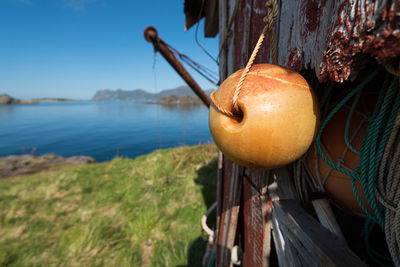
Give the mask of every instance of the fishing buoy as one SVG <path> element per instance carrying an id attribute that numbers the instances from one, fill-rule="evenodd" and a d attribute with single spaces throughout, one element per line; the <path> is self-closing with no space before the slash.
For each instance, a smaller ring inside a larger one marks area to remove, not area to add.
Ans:
<path id="1" fill-rule="evenodd" d="M 326 192 L 335 203 L 348 211 L 355 213 L 364 213 L 361 208 L 354 194 L 352 187 L 351 177 L 343 173 L 333 169 L 323 160 L 313 147 L 307 154 L 306 164 L 310 170 L 315 181 L 318 181 L 317 170 L 321 179 L 327 178 L 324 187 Z M 336 164 L 340 164 L 341 168 L 348 170 L 354 170 L 360 161 L 359 155 L 348 149 L 344 137 L 346 124 L 350 110 L 347 106 L 343 106 L 332 118 L 325 127 L 321 137 L 321 143 L 325 155 L 329 155 L 329 159 Z M 349 138 L 356 133 L 351 142 L 352 147 L 359 151 L 361 147 L 362 141 L 368 126 L 367 122 L 363 120 L 363 116 L 361 112 L 357 111 L 353 115 L 349 129 Z M 356 186 L 362 201 L 365 206 L 370 209 L 365 198 L 360 181 L 356 181 Z"/>
<path id="2" fill-rule="evenodd" d="M 307 82 L 300 74 L 280 66 L 269 64 L 260 64 L 252 66 L 243 83 L 237 102 L 239 111 L 235 111 L 232 104 L 232 100 L 243 69 L 237 71 L 227 78 L 213 95 L 214 104 L 210 106 L 209 117 L 209 125 L 212 137 L 218 147 L 228 158 L 242 166 L 257 169 L 272 169 L 280 167 L 292 162 L 297 159 L 307 151 L 316 134 L 319 121 L 319 111 L 317 101 L 312 89 Z M 232 111 L 235 116 L 230 116 L 220 110 Z"/>

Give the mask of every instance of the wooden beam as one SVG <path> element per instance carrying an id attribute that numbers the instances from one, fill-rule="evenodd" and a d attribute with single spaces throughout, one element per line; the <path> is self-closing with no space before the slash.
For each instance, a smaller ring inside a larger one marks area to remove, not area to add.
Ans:
<path id="1" fill-rule="evenodd" d="M 201 88 L 189 73 L 175 56 L 166 43 L 162 41 L 162 40 L 158 35 L 157 31 L 153 26 L 148 26 L 144 31 L 144 36 L 147 41 L 153 44 L 155 50 L 160 52 L 165 59 L 175 70 L 187 84 L 192 90 L 202 101 L 208 108 L 211 104 L 211 100 L 209 97 Z"/>
<path id="2" fill-rule="evenodd" d="M 333 233 L 340 239 L 345 243 L 346 243 L 346 241 L 338 223 L 335 216 L 334 215 L 328 199 L 326 198 L 319 198 L 321 199 L 316 199 L 312 200 L 312 204 L 317 215 L 318 219 L 322 225 Z"/>
<path id="3" fill-rule="evenodd" d="M 271 246 L 272 242 L 272 202 L 265 196 L 263 196 L 263 199 L 262 212 L 264 215 L 264 225 L 263 236 L 264 234 L 263 241 L 263 253 L 262 251 L 263 259 L 263 267 L 269 267 L 270 265 Z M 266 171 L 267 175 L 265 176 L 268 177 L 268 172 Z"/>
<path id="4" fill-rule="evenodd" d="M 293 181 L 293 175 L 286 166 L 282 168 L 273 171 L 273 177 L 274 181 L 268 188 L 268 193 L 271 199 L 273 200 L 294 199 L 298 199 L 295 187 Z"/>
<path id="5" fill-rule="evenodd" d="M 273 212 L 272 215 L 272 225 L 273 229 L 272 234 L 275 247 L 277 255 L 278 261 L 280 267 L 293 267 L 302 266 L 300 257 L 287 237 L 283 234 L 281 230 L 280 223 L 277 217 L 277 214 Z"/>
<path id="6" fill-rule="evenodd" d="M 276 217 L 283 235 L 288 238 L 304 261 L 305 261 L 307 266 L 368 266 L 358 258 L 347 246 L 343 241 L 316 221 L 312 216 L 305 212 L 297 202 L 293 200 L 279 200 L 273 202 L 273 213 Z"/>
<path id="7" fill-rule="evenodd" d="M 217 242 L 218 242 L 217 257 L 216 265 L 222 267 L 231 265 L 231 251 L 234 245 L 236 235 L 239 216 L 241 194 L 242 192 L 242 182 L 240 178 L 244 169 L 236 164 L 229 164 L 227 159 L 224 160 L 225 168 L 229 165 L 232 167 L 229 178 L 224 179 L 223 194 L 223 198 L 222 213 L 220 219 L 219 236 Z M 226 168 L 224 171 L 224 175 L 228 174 Z"/>
<path id="8" fill-rule="evenodd" d="M 319 1 L 301 0 L 297 1 L 281 0 L 280 13 L 276 29 L 279 33 L 278 38 L 278 64 L 299 71 L 306 69 L 314 69 L 315 73 L 321 82 L 330 80 L 337 82 L 342 82 L 349 79 L 351 74 L 354 78 L 363 66 L 359 64 L 357 56 L 362 53 L 383 62 L 398 57 L 400 53 L 400 34 L 398 25 L 400 16 L 387 14 L 398 14 L 398 1 L 394 0 L 366 1 L 341 0 Z"/>

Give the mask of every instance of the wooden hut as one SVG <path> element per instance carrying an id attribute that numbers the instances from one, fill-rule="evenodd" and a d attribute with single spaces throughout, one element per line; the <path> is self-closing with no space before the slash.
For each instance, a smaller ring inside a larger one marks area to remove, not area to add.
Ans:
<path id="1" fill-rule="evenodd" d="M 386 264 L 400 264 L 394 253 L 398 252 L 389 241 L 390 237 L 385 226 L 380 230 L 369 229 L 371 236 L 366 237 L 363 229 L 366 216 L 355 214 L 340 206 L 340 201 L 320 187 L 312 188 L 311 174 L 305 171 L 307 159 L 303 157 L 291 164 L 279 169 L 261 171 L 241 167 L 220 154 L 219 161 L 217 199 L 217 224 L 212 255 L 205 262 L 215 261 L 216 266 L 340 266 L 361 266 L 378 264 L 369 256 L 371 249 L 386 256 Z M 398 76 L 398 67 L 400 51 L 400 1 L 392 0 L 373 1 L 369 0 L 325 0 L 321 1 L 309 0 L 292 1 L 288 0 L 278 0 L 278 17 L 274 26 L 274 36 L 278 64 L 298 72 L 303 75 L 316 92 L 321 109 L 321 124 L 333 108 L 376 69 L 383 65 L 381 72 L 365 85 L 369 94 L 378 94 L 386 74 L 391 73 Z M 187 0 L 185 4 L 186 28 L 189 28 L 201 19 L 205 18 L 205 37 L 220 36 L 219 72 L 221 81 L 237 70 L 245 67 L 264 26 L 263 18 L 267 15 L 266 1 L 258 0 Z M 255 63 L 271 62 L 271 48 L 268 35 L 256 58 Z M 373 240 L 372 248 L 365 247 L 365 238 Z M 400 194 L 397 184 L 395 195 Z M 393 203 L 393 208 L 398 207 L 399 203 Z M 397 136 L 394 143 L 399 141 Z"/>

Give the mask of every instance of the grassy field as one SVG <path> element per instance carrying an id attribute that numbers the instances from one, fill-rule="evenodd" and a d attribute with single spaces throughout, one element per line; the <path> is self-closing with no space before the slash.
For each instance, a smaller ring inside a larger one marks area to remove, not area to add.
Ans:
<path id="1" fill-rule="evenodd" d="M 211 145 L 193 147 L 183 147 L 175 149 L 161 150 L 132 160 L 118 158 L 106 163 L 64 167 L 60 169 L 0 180 L 0 266 L 196 266 L 200 266 L 206 243 L 206 237 L 200 226 L 201 217 L 215 199 L 216 170 L 217 164 L 215 147 Z"/>

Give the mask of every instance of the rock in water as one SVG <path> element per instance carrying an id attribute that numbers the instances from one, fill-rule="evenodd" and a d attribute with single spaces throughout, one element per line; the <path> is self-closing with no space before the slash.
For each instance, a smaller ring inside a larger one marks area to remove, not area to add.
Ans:
<path id="1" fill-rule="evenodd" d="M 18 100 L 11 97 L 6 94 L 1 94 L 0 97 L 0 104 L 15 104 L 19 102 Z"/>

